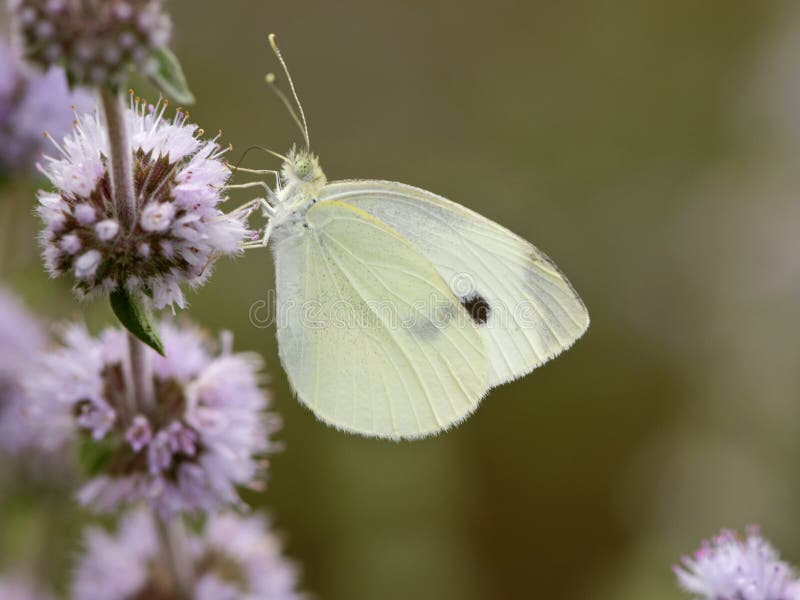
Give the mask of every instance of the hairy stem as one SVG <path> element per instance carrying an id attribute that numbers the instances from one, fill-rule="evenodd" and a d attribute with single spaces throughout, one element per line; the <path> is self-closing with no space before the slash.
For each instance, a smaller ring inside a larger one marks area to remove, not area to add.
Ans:
<path id="1" fill-rule="evenodd" d="M 109 157 L 111 176 L 112 200 L 117 216 L 124 231 L 130 232 L 137 222 L 137 207 L 134 186 L 132 155 L 125 117 L 125 108 L 120 98 L 109 90 L 100 91 L 109 140 Z M 185 543 L 185 535 L 182 522 L 177 518 L 168 521 L 155 514 L 160 547 L 175 590 L 175 599 L 188 600 L 192 597 L 193 575 Z M 128 410 L 130 419 L 137 413 L 154 414 L 156 401 L 153 384 L 153 375 L 149 352 L 146 345 L 129 332 L 127 336 L 129 360 L 128 386 L 131 391 Z"/>
<path id="2" fill-rule="evenodd" d="M 153 378 L 148 347 L 129 331 L 127 336 L 130 364 L 130 382 L 135 410 L 131 416 L 140 413 L 152 416 L 155 406 L 153 383 Z"/>
<path id="3" fill-rule="evenodd" d="M 123 230 L 130 231 L 136 221 L 136 215 L 137 209 L 133 175 L 132 155 L 125 117 L 125 108 L 120 97 L 109 90 L 104 90 L 100 92 L 108 132 L 111 172 L 112 199 L 119 220 Z"/>
<path id="4" fill-rule="evenodd" d="M 186 547 L 186 533 L 181 520 L 177 518 L 168 521 L 156 516 L 156 525 L 162 557 L 173 580 L 174 597 L 178 600 L 190 600 L 193 595 L 193 574 Z"/>
<path id="5" fill-rule="evenodd" d="M 102 89 L 100 93 L 109 141 L 109 158 L 111 175 L 112 201 L 123 229 L 129 232 L 135 223 L 137 210 L 132 167 L 132 155 L 125 115 L 125 108 L 120 96 L 107 89 Z M 130 369 L 131 406 L 129 406 L 129 418 L 138 413 L 151 414 L 154 403 L 152 377 L 147 350 L 144 345 L 129 333 L 128 338 Z"/>

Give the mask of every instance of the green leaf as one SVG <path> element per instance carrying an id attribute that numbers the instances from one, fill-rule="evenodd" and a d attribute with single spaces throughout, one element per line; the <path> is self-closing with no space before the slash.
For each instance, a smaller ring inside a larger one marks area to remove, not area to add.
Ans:
<path id="1" fill-rule="evenodd" d="M 77 446 L 78 460 L 81 467 L 86 474 L 90 476 L 94 476 L 99 474 L 105 470 L 117 451 L 117 444 L 110 439 L 96 440 L 87 435 L 81 437 L 78 441 Z"/>
<path id="2" fill-rule="evenodd" d="M 176 56 L 167 47 L 154 52 L 154 57 L 157 61 L 158 65 L 158 70 L 154 73 L 150 75 L 150 79 L 161 91 L 164 95 L 181 104 L 193 104 L 195 99 L 192 93 L 189 89 L 183 70 Z"/>
<path id="3" fill-rule="evenodd" d="M 153 319 L 147 303 L 144 298 L 134 296 L 124 289 L 119 289 L 111 293 L 110 300 L 112 310 L 124 327 L 140 340 L 152 348 L 161 355 L 165 356 L 163 344 L 153 323 Z"/>

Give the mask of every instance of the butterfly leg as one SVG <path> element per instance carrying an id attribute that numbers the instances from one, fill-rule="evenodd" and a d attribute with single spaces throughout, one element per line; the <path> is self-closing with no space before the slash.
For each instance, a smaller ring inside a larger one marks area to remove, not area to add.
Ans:
<path id="1" fill-rule="evenodd" d="M 262 201 L 269 207 L 270 211 L 264 210 L 269 215 L 273 214 L 273 204 L 277 204 L 278 198 L 275 192 L 264 182 L 260 181 L 255 182 L 251 182 L 240 184 L 235 184 L 220 186 L 214 186 L 221 190 L 240 189 L 248 189 L 256 187 L 260 187 L 266 191 L 266 200 L 262 199 L 257 199 L 257 201 Z"/>
<path id="2" fill-rule="evenodd" d="M 233 210 L 231 214 L 238 215 L 245 213 L 249 214 L 251 212 L 257 207 L 261 208 L 263 216 L 267 217 L 271 217 L 275 215 L 275 209 L 265 198 L 257 198 L 247 202 L 234 210 Z"/>
<path id="3" fill-rule="evenodd" d="M 267 191 L 267 196 L 271 198 L 274 197 L 275 194 L 272 189 L 265 182 L 261 181 L 256 181 L 252 182 L 238 184 L 228 184 L 220 186 L 211 186 L 221 190 L 240 189 L 247 189 L 257 187 L 261 187 Z"/>
<path id="4" fill-rule="evenodd" d="M 279 176 L 279 171 L 272 169 L 252 169 L 241 167 L 235 167 L 235 171 L 240 171 L 245 173 L 258 174 L 272 174 L 276 176 Z"/>
<path id="5" fill-rule="evenodd" d="M 242 249 L 262 248 L 267 246 L 271 234 L 273 229 L 273 225 L 272 221 L 268 221 L 263 234 L 261 238 L 250 242 L 246 242 L 241 245 Z"/>
<path id="6" fill-rule="evenodd" d="M 234 171 L 240 172 L 260 175 L 267 174 L 275 176 L 275 182 L 277 191 L 280 191 L 281 187 L 281 183 L 280 172 L 276 170 L 268 169 L 252 169 L 240 167 L 234 167 L 230 165 L 228 165 L 236 170 Z"/>

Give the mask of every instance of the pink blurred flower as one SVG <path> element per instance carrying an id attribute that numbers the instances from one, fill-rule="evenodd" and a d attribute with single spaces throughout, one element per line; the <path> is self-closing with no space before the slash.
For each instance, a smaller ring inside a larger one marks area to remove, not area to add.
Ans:
<path id="1" fill-rule="evenodd" d="M 162 0 L 105 0 L 98 2 L 91 0 L 11 0 L 10 5 L 28 60 L 45 68 L 58 64 L 66 67 L 73 82 L 92 85 L 119 84 L 124 81 L 129 67 L 134 66 L 146 74 L 153 74 L 159 68 L 154 53 L 167 45 L 171 34 L 171 21 L 164 11 Z"/>
<path id="2" fill-rule="evenodd" d="M 225 513 L 209 517 L 203 533 L 191 535 L 186 547 L 195 579 L 194 600 L 301 600 L 304 596 L 297 592 L 298 576 L 296 567 L 283 556 L 280 542 L 268 529 L 267 521 L 257 516 L 246 517 Z M 158 540 L 152 516 L 144 510 L 137 510 L 123 518 L 115 535 L 98 528 L 90 528 L 86 535 L 86 551 L 76 570 L 73 597 L 77 600 L 122 600 L 135 597 L 170 597 L 169 578 L 161 571 L 164 560 L 159 555 Z"/>
<path id="3" fill-rule="evenodd" d="M 23 394 L 23 381 L 29 376 L 36 364 L 38 355 L 45 347 L 45 336 L 41 326 L 34 316 L 11 293 L 0 288 L 0 447 L 12 453 L 30 445 L 32 441 L 25 426 L 27 408 Z"/>
<path id="4" fill-rule="evenodd" d="M 740 538 L 735 531 L 725 530 L 710 541 L 704 541 L 692 557 L 683 557 L 680 565 L 676 565 L 673 569 L 682 588 L 703 600 L 800 600 L 800 584 L 792 567 L 779 559 L 778 554 L 767 541 L 763 539 L 756 528 L 750 528 L 745 538 Z"/>
<path id="5" fill-rule="evenodd" d="M 3 600 L 50 600 L 54 596 L 41 590 L 39 586 L 35 585 L 32 579 L 14 574 L 16 575 L 4 575 L 0 576 L 0 597 Z"/>
<path id="6" fill-rule="evenodd" d="M 69 131 L 74 118 L 72 105 L 77 105 L 83 110 L 90 110 L 95 104 L 89 95 L 80 91 L 70 92 L 64 70 L 56 66 L 41 74 L 25 66 L 20 57 L 4 40 L 0 38 L 0 178 L 18 171 L 22 174 L 33 172 L 34 166 L 46 147 L 43 133 L 47 131 L 59 138 Z"/>

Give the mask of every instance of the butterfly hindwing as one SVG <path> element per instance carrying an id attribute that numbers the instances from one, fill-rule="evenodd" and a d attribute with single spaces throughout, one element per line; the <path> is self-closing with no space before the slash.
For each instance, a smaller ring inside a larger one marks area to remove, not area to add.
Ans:
<path id="1" fill-rule="evenodd" d="M 282 363 L 300 400 L 323 420 L 345 430 L 366 435 L 395 438 L 413 438 L 435 433 L 467 417 L 488 388 L 489 361 L 479 327 L 425 255 L 390 227 L 356 206 L 334 201 L 317 203 L 306 212 L 307 229 L 275 241 L 279 350 Z"/>

